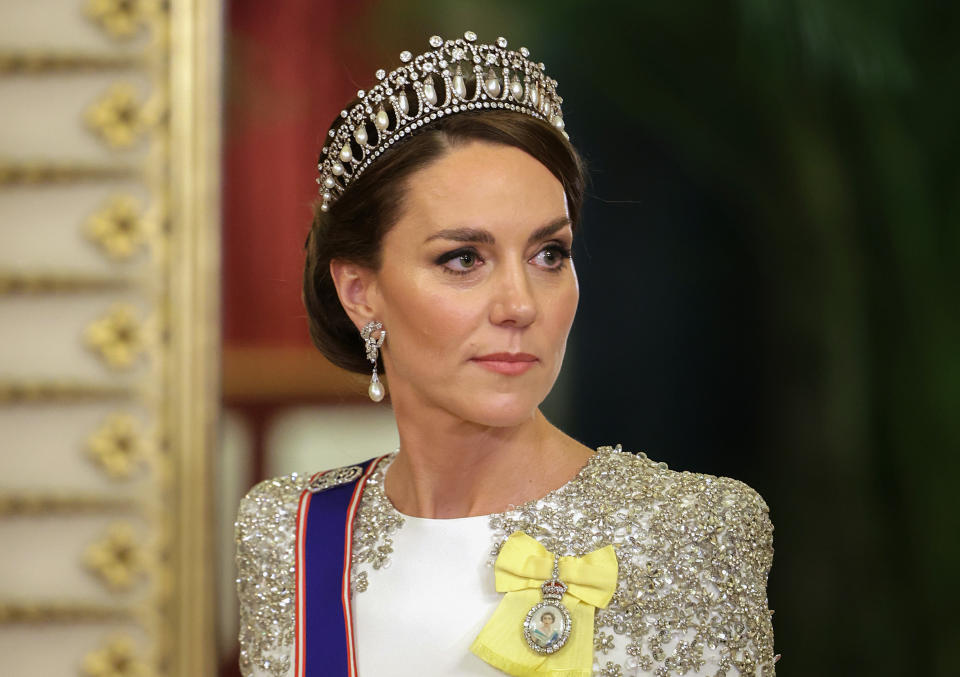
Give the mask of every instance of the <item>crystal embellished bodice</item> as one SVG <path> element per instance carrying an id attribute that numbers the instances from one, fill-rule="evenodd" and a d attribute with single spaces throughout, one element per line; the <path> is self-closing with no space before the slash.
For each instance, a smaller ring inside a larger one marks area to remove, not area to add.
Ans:
<path id="1" fill-rule="evenodd" d="M 600 448 L 573 480 L 542 498 L 489 518 L 488 564 L 493 562 L 505 538 L 519 529 L 541 542 L 549 551 L 579 556 L 613 543 L 617 553 L 620 574 L 612 603 L 597 612 L 594 638 L 596 675 L 675 675 L 774 675 L 773 635 L 766 596 L 766 582 L 772 559 L 772 527 L 763 498 L 747 486 L 731 479 L 671 471 L 663 464 L 612 447 Z M 310 476 L 293 475 L 259 483 L 242 502 L 237 524 L 240 610 L 241 669 L 244 675 L 292 676 L 295 519 L 297 501 Z M 382 489 L 388 462 L 383 462 L 369 479 L 356 517 L 351 581 L 354 595 L 377 595 L 377 576 L 383 576 L 394 555 L 394 539 L 403 531 L 405 518 L 395 510 Z"/>

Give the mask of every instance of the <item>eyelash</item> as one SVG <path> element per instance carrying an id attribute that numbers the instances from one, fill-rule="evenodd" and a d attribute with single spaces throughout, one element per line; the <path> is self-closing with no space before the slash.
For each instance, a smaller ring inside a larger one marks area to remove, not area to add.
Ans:
<path id="1" fill-rule="evenodd" d="M 441 266 L 445 272 L 454 275 L 465 275 L 471 272 L 476 266 L 476 264 L 465 270 L 455 270 L 448 267 L 445 264 L 458 258 L 468 255 L 475 257 L 479 261 L 483 260 L 475 248 L 471 247 L 462 247 L 444 254 L 436 259 L 436 264 Z M 559 242 L 551 242 L 543 246 L 533 258 L 535 258 L 545 251 L 552 251 L 559 255 L 560 260 L 556 266 L 544 268 L 550 272 L 558 272 L 564 268 L 567 260 L 571 259 L 571 249 Z"/>

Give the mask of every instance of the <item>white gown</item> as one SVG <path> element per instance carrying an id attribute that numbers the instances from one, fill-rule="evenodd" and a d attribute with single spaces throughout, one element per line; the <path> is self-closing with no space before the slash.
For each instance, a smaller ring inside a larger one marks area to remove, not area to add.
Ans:
<path id="1" fill-rule="evenodd" d="M 489 517 L 481 516 L 447 520 L 404 517 L 404 525 L 395 537 L 391 567 L 376 572 L 367 591 L 354 598 L 354 613 L 359 675 L 391 675 L 397 677 L 421 677 L 431 675 L 495 676 L 504 674 L 469 652 L 470 646 L 499 603 L 502 595 L 494 589 L 492 568 L 486 565 L 490 550 Z M 402 619 L 397 616 L 396 609 L 406 609 Z"/>
<path id="2" fill-rule="evenodd" d="M 359 677 L 411 677 L 503 675 L 468 651 L 471 644 L 502 598 L 494 589 L 493 561 L 500 543 L 517 529 L 527 532 L 551 551 L 581 555 L 612 542 L 618 554 L 618 588 L 609 607 L 596 613 L 593 674 L 607 676 L 667 677 L 671 675 L 774 675 L 773 637 L 765 587 L 772 556 L 772 531 L 765 502 L 748 486 L 730 479 L 670 471 L 662 464 L 609 447 L 600 449 L 572 482 L 538 500 L 499 515 L 440 520 L 400 516 L 382 491 L 387 462 L 381 463 L 368 482 L 356 519 L 352 576 L 354 626 Z M 293 617 L 295 516 L 297 500 L 310 478 L 306 474 L 265 481 L 251 491 L 241 505 L 237 526 L 241 631 L 241 672 L 247 676 L 293 677 Z"/>

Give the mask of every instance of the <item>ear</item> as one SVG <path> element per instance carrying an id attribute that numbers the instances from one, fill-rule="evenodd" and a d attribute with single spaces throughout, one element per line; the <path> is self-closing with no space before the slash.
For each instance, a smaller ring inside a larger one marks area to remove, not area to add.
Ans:
<path id="1" fill-rule="evenodd" d="M 378 298 L 376 276 L 372 270 L 354 263 L 337 260 L 331 260 L 330 265 L 330 273 L 341 304 L 349 317 L 358 330 L 371 321 L 375 320 L 379 309 L 377 303 Z"/>

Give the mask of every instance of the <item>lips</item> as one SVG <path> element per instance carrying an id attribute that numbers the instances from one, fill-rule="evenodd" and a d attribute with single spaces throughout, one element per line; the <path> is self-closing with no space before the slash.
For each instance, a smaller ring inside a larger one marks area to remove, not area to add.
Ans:
<path id="1" fill-rule="evenodd" d="M 472 361 L 484 368 L 497 373 L 508 375 L 517 375 L 525 372 L 534 366 L 539 361 L 536 356 L 526 353 L 493 353 L 472 358 Z"/>

